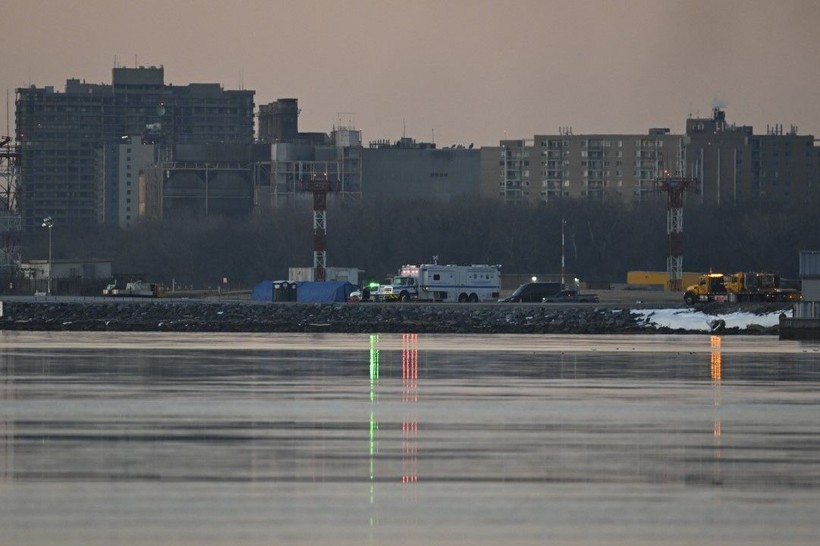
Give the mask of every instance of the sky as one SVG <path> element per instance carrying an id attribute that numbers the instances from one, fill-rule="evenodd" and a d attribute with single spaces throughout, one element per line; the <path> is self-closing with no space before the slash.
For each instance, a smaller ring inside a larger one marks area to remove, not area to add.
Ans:
<path id="1" fill-rule="evenodd" d="M 256 106 L 284 98 L 298 98 L 300 131 L 329 132 L 335 125 L 356 126 L 365 141 L 408 137 L 442 146 L 457 144 L 491 146 L 506 138 L 517 139 L 557 133 L 566 126 L 575 134 L 616 133 L 640 134 L 659 126 L 683 134 L 687 116 L 710 116 L 713 106 L 724 107 L 730 123 L 753 126 L 756 133 L 765 133 L 767 125 L 797 126 L 799 134 L 820 135 L 820 2 L 813 0 L 123 0 L 0 0 L 0 89 L 7 94 L 0 133 L 14 133 L 14 89 L 29 85 L 63 90 L 67 78 L 110 84 L 113 66 L 164 66 L 166 84 L 221 83 L 225 89 L 254 89 Z"/>

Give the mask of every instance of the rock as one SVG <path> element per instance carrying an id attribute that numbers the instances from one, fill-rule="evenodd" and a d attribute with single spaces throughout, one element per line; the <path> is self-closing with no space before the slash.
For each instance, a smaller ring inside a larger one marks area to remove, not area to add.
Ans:
<path id="1" fill-rule="evenodd" d="M 0 320 L 0 329 L 17 330 L 215 332 L 286 332 L 411 333 L 561 333 L 571 334 L 684 333 L 688 331 L 652 327 L 628 309 L 585 305 L 551 306 L 523 305 L 519 307 L 506 305 L 388 304 L 311 304 L 187 301 L 171 301 L 153 300 L 145 302 L 92 302 L 70 303 L 36 302 L 6 302 L 4 315 Z M 720 334 L 776 334 L 778 329 L 750 328 L 744 330 L 724 329 Z M 770 303 L 754 307 L 758 313 L 768 313 L 786 309 L 783 305 L 773 311 Z M 715 308 L 714 314 L 727 312 L 726 308 Z"/>

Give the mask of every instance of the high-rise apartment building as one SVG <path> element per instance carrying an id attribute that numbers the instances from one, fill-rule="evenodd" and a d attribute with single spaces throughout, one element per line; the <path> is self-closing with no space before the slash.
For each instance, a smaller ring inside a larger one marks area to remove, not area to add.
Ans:
<path id="1" fill-rule="evenodd" d="M 535 135 L 532 139 L 502 140 L 499 146 L 482 149 L 482 195 L 495 196 L 505 203 L 548 202 L 563 198 L 612 199 L 636 202 L 644 200 L 654 193 L 656 181 L 666 175 L 699 178 L 699 193 L 692 197 L 708 204 L 737 204 L 767 202 L 796 203 L 820 193 L 820 148 L 812 135 L 798 135 L 795 126 L 785 133 L 781 126 L 769 127 L 765 135 L 755 135 L 751 126 L 728 125 L 723 110 L 715 109 L 711 118 L 689 118 L 685 135 L 672 135 L 668 129 L 651 129 L 644 135 L 613 134 L 575 135 L 567 128 L 554 135 Z"/>
<path id="2" fill-rule="evenodd" d="M 128 200 L 137 198 L 133 192 L 129 197 L 128 179 L 121 179 L 131 173 L 132 184 L 136 184 L 140 162 L 146 159 L 144 147 L 134 156 L 120 146 L 129 143 L 151 144 L 158 161 L 173 160 L 174 147 L 179 144 L 230 143 L 252 143 L 254 138 L 254 92 L 246 90 L 225 90 L 218 84 L 165 85 L 163 67 L 115 68 L 111 84 L 90 84 L 74 79 L 67 80 L 64 92 L 57 92 L 52 86 L 19 88 L 16 97 L 16 137 L 21 153 L 20 185 L 24 229 L 34 229 L 45 216 L 51 216 L 56 224 L 128 224 L 125 217 L 138 211 L 138 203 L 134 202 L 133 210 L 127 210 Z"/>
<path id="3" fill-rule="evenodd" d="M 498 188 L 496 193 L 505 203 L 546 202 L 564 198 L 643 200 L 654 190 L 654 181 L 665 172 L 680 175 L 683 167 L 683 136 L 670 134 L 667 129 L 652 129 L 643 135 L 615 134 L 574 135 L 568 128 L 555 135 L 536 135 L 533 139 L 501 140 L 493 177 L 485 177 L 485 186 L 494 185 Z M 485 160 L 485 167 L 491 164 Z"/>
<path id="4" fill-rule="evenodd" d="M 701 179 L 700 202 L 718 204 L 790 203 L 801 202 L 820 193 L 820 150 L 813 135 L 798 135 L 796 127 L 792 126 L 786 133 L 780 125 L 767 128 L 766 134 L 755 135 L 752 126 L 739 126 L 727 123 L 724 110 L 714 108 L 712 118 L 688 118 L 686 125 L 686 175 Z"/>

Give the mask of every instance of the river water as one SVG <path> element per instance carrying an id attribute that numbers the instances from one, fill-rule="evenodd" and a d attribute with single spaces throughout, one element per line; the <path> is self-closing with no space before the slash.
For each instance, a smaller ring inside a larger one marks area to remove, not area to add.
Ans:
<path id="1" fill-rule="evenodd" d="M 427 545 L 727 545 L 818 544 L 820 517 L 820 345 L 766 337 L 666 336 L 558 336 L 146 334 L 0 332 L 0 545 L 279 545 Z"/>

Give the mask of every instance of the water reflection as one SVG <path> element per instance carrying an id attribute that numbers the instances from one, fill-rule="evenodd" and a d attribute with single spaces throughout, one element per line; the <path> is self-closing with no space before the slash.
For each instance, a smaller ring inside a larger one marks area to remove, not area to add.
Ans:
<path id="1" fill-rule="evenodd" d="M 787 344 L 777 353 L 777 341 L 714 336 L 542 339 L 535 337 L 485 338 L 407 335 L 311 336 L 268 341 L 253 336 L 247 343 L 197 350 L 186 336 L 140 347 L 64 346 L 43 335 L 40 345 L 0 345 L 0 524 L 9 543 L 107 544 L 114 533 L 122 544 L 185 542 L 194 529 L 199 544 L 272 543 L 396 544 L 597 543 L 601 544 L 770 543 L 811 544 L 820 528 L 813 514 L 820 509 L 820 423 L 820 360 L 811 347 Z M 94 526 L 84 525 L 85 513 L 97 514 Z"/>
<path id="2" fill-rule="evenodd" d="M 418 443 L 418 418 L 416 412 L 415 405 L 418 401 L 418 334 L 402 334 L 402 401 L 405 405 L 405 415 L 402 421 L 402 483 L 406 484 L 415 483 L 418 479 L 416 467 Z"/>
<path id="3" fill-rule="evenodd" d="M 711 355 L 711 374 L 712 380 L 719 384 L 722 372 L 721 367 L 722 360 L 721 347 L 722 340 L 720 336 L 711 335 L 710 338 L 710 342 L 712 350 Z"/>

